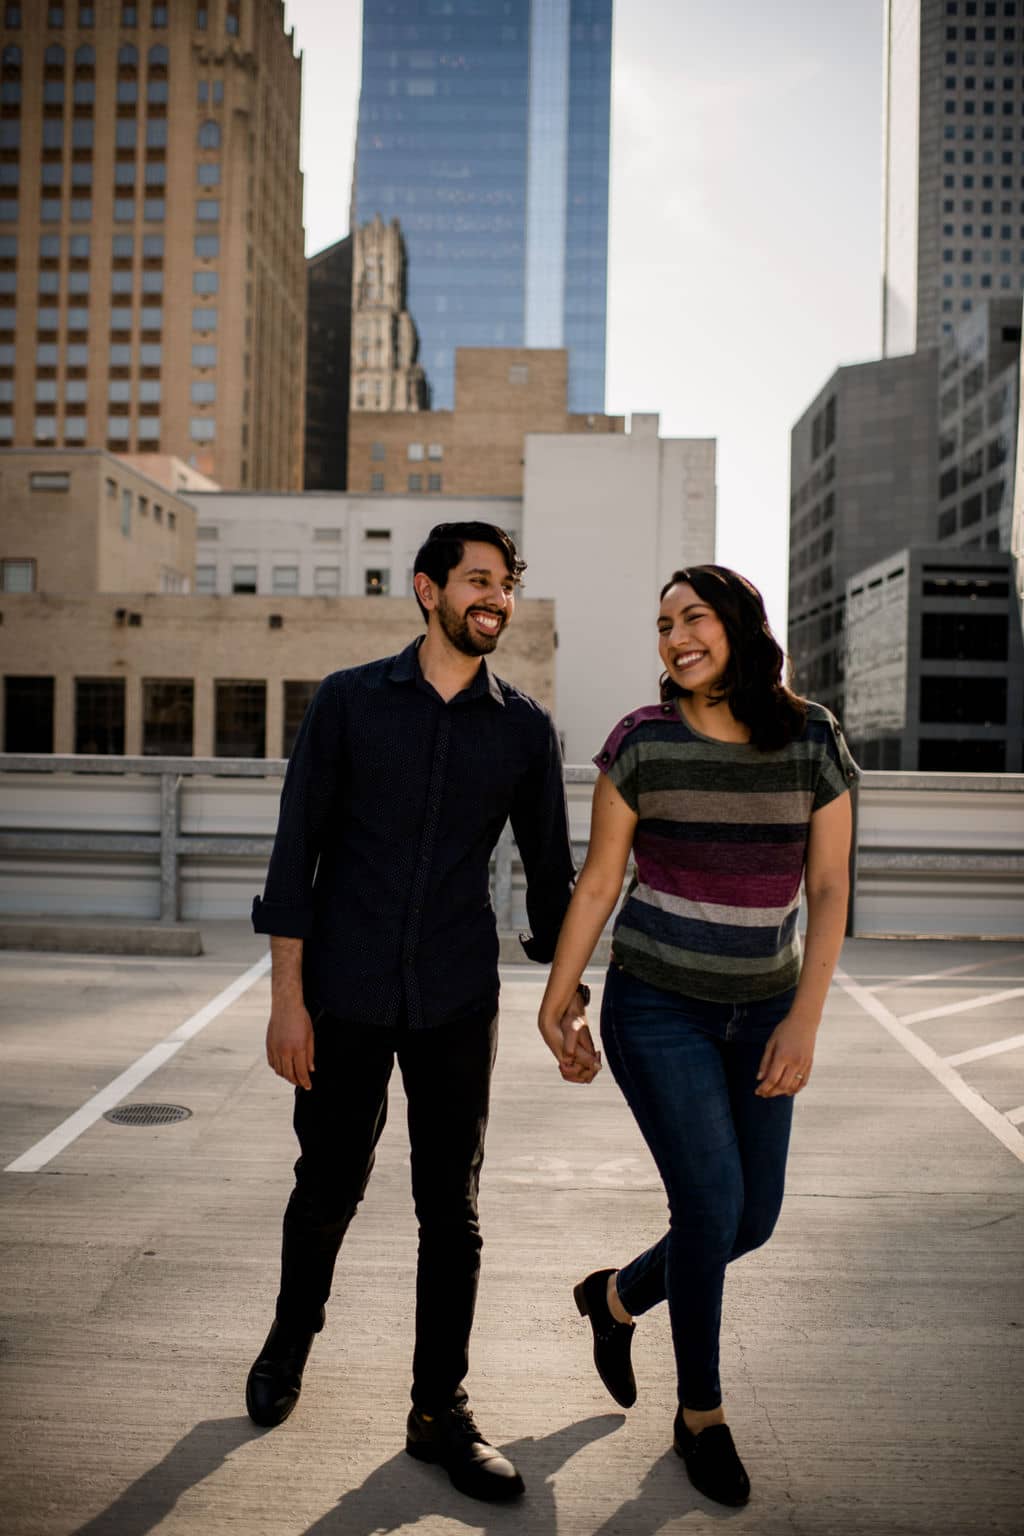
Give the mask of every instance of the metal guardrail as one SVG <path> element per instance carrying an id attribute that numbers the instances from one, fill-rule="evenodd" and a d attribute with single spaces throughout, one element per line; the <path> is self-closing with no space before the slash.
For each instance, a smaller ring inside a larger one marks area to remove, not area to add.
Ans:
<path id="1" fill-rule="evenodd" d="M 160 921 L 172 923 L 181 919 L 180 874 L 181 859 L 203 856 L 269 860 L 273 836 L 181 832 L 180 793 L 184 779 L 283 779 L 287 759 L 215 758 L 0 753 L 0 777 L 22 773 L 121 776 L 159 779 L 159 829 L 155 831 L 59 830 L 0 828 L 0 853 L 67 853 L 89 855 L 117 854 L 150 856 L 159 859 Z M 858 847 L 858 795 L 854 794 L 855 830 L 850 864 L 851 897 L 847 931 L 852 933 L 859 876 L 986 878 L 1024 876 L 1024 853 L 1005 848 L 916 847 L 909 839 L 901 846 Z M 874 793 L 933 791 L 954 795 L 1024 795 L 1024 774 L 868 773 L 862 779 L 863 788 Z M 513 929 L 515 854 L 511 828 L 506 825 L 495 851 L 492 876 L 494 904 L 501 931 Z M 598 772 L 592 765 L 565 765 L 566 786 L 593 784 Z M 579 860 L 586 850 L 586 842 L 573 844 Z"/>
<path id="2" fill-rule="evenodd" d="M 288 759 L 162 757 L 61 754 L 0 754 L 0 773 L 67 773 L 158 777 L 160 782 L 160 823 L 158 832 L 0 830 L 0 852 L 42 852 L 95 854 L 112 853 L 158 855 L 160 870 L 160 921 L 177 922 L 180 918 L 179 864 L 182 858 L 201 854 L 269 859 L 274 839 L 268 836 L 182 833 L 180 826 L 180 789 L 184 777 L 202 777 L 262 779 L 284 778 Z M 506 931 L 512 926 L 514 841 L 507 823 L 494 853 L 494 900 L 499 929 Z M 596 779 L 597 768 L 586 765 L 565 767 L 565 783 L 590 784 Z"/>

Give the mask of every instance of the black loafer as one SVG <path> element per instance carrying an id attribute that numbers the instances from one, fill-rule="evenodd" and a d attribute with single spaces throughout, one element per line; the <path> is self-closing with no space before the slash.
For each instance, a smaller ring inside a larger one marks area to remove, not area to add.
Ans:
<path id="1" fill-rule="evenodd" d="M 614 1318 L 607 1305 L 607 1283 L 614 1270 L 606 1269 L 592 1273 L 574 1287 L 573 1295 L 580 1314 L 589 1318 L 593 1332 L 594 1362 L 601 1380 L 615 1401 L 623 1407 L 630 1407 L 635 1403 L 637 1395 L 636 1383 L 630 1357 L 634 1323 L 624 1324 Z"/>
<path id="2" fill-rule="evenodd" d="M 300 1395 L 303 1372 L 316 1330 L 299 1328 L 275 1320 L 258 1357 L 250 1369 L 246 1385 L 246 1407 L 252 1421 L 262 1427 L 275 1427 L 285 1420 L 295 1407 Z"/>
<path id="3" fill-rule="evenodd" d="M 750 1495 L 749 1478 L 736 1450 L 729 1427 L 725 1424 L 710 1425 L 695 1435 L 686 1427 L 681 1410 L 677 1413 L 674 1428 L 674 1450 L 683 1459 L 692 1485 L 709 1499 L 731 1507 L 746 1505 Z"/>
<path id="4" fill-rule="evenodd" d="M 408 1416 L 406 1448 L 408 1454 L 418 1460 L 440 1465 L 445 1469 L 454 1487 L 467 1496 L 492 1503 L 504 1503 L 517 1499 L 525 1491 L 522 1479 L 513 1464 L 483 1438 L 467 1405 L 458 1405 L 435 1415 L 427 1415 L 413 1409 Z"/>

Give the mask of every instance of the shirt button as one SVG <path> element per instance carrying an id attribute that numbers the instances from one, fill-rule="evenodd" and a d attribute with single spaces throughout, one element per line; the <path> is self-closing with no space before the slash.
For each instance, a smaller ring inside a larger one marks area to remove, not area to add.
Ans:
<path id="1" fill-rule="evenodd" d="M 635 722 L 633 716 L 626 716 L 622 723 L 624 727 L 632 727 Z"/>
<path id="2" fill-rule="evenodd" d="M 667 715 L 672 713 L 672 706 L 667 703 L 662 705 L 662 712 Z"/>
<path id="3" fill-rule="evenodd" d="M 606 751 L 601 754 L 601 762 L 608 762 L 610 759 L 610 753 Z"/>

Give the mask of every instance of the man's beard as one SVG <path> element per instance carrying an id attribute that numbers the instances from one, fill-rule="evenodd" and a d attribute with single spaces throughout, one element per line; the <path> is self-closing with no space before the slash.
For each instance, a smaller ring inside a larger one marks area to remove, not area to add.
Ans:
<path id="1" fill-rule="evenodd" d="M 472 627 L 466 615 L 458 613 L 453 604 L 449 602 L 442 591 L 438 594 L 437 613 L 443 632 L 454 647 L 462 653 L 472 657 L 479 657 L 493 652 L 505 625 L 504 615 L 496 614 L 500 621 L 499 627 L 493 635 L 486 635 Z M 482 612 L 493 612 L 482 605 L 471 605 Z"/>

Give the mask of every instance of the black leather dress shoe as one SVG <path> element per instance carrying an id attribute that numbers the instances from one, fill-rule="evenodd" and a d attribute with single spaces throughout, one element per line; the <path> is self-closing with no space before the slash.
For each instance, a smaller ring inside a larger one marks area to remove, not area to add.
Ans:
<path id="1" fill-rule="evenodd" d="M 750 1495 L 749 1478 L 736 1450 L 729 1427 L 725 1424 L 710 1425 L 695 1435 L 686 1427 L 681 1408 L 677 1413 L 674 1428 L 674 1448 L 683 1460 L 692 1485 L 707 1497 L 725 1505 L 736 1507 L 746 1504 Z"/>
<path id="2" fill-rule="evenodd" d="M 592 1273 L 574 1288 L 573 1295 L 580 1314 L 588 1317 L 593 1331 L 594 1362 L 601 1380 L 615 1401 L 624 1407 L 633 1406 L 637 1396 L 636 1383 L 630 1356 L 635 1324 L 624 1324 L 615 1319 L 607 1306 L 607 1281 L 613 1270 L 607 1269 Z"/>
<path id="3" fill-rule="evenodd" d="M 522 1479 L 513 1464 L 483 1438 L 467 1405 L 458 1405 L 431 1417 L 413 1409 L 408 1416 L 406 1448 L 408 1454 L 419 1460 L 440 1465 L 446 1470 L 454 1487 L 467 1496 L 488 1502 L 501 1503 L 517 1499 L 525 1491 Z"/>
<path id="4" fill-rule="evenodd" d="M 288 1417 L 298 1401 L 301 1389 L 303 1372 L 316 1330 L 298 1328 L 276 1319 L 259 1354 L 249 1372 L 246 1387 L 246 1406 L 251 1420 L 263 1427 L 274 1427 Z"/>

